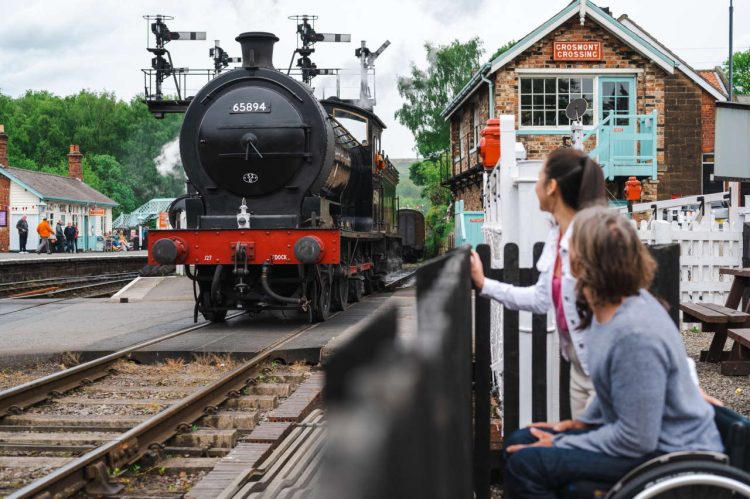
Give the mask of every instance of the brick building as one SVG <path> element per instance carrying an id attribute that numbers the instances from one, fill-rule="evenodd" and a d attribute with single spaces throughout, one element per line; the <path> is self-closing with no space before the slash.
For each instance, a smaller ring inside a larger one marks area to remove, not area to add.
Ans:
<path id="1" fill-rule="evenodd" d="M 118 203 L 83 182 L 82 155 L 77 145 L 71 145 L 68 154 L 68 176 L 63 176 L 17 168 L 9 166 L 7 150 L 8 138 L 3 125 L 0 125 L 0 252 L 19 251 L 18 233 L 15 225 L 25 215 L 29 226 L 27 246 L 29 250 L 34 251 L 38 244 L 38 237 L 35 229 L 42 218 L 47 217 L 53 226 L 58 221 L 73 223 L 79 227 L 78 251 L 95 250 L 99 239 L 104 233 L 112 230 L 112 209 Z"/>
<path id="2" fill-rule="evenodd" d="M 570 121 L 565 114 L 566 105 L 574 99 L 584 98 L 589 106 L 583 118 L 586 150 L 602 164 L 612 198 L 622 199 L 624 182 L 632 174 L 644 183 L 644 201 L 719 190 L 724 186 L 711 181 L 713 166 L 715 101 L 727 99 L 726 87 L 718 70 L 696 71 L 628 17 L 614 18 L 608 11 L 587 0 L 575 0 L 498 57 L 484 65 L 446 108 L 443 115 L 451 123 L 452 169 L 449 184 L 456 199 L 463 199 L 467 210 L 481 210 L 481 180 L 483 168 L 478 149 L 480 134 L 488 118 L 506 114 L 516 115 L 517 140 L 524 144 L 529 159 L 541 159 L 552 150 L 570 143 Z"/>

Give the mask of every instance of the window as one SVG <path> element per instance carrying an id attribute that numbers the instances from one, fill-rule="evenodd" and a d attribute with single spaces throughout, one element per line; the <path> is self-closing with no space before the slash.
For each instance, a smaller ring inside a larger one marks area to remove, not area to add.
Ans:
<path id="1" fill-rule="evenodd" d="M 703 194 L 710 194 L 722 192 L 724 186 L 722 181 L 714 180 L 714 154 L 708 154 L 704 153 L 702 158 L 703 176 Z"/>
<path id="2" fill-rule="evenodd" d="M 465 157 L 467 141 L 468 137 L 466 137 L 466 132 L 463 119 L 459 120 L 459 146 L 460 158 L 462 159 Z"/>
<path id="3" fill-rule="evenodd" d="M 521 126 L 530 127 L 566 127 L 571 124 L 565 113 L 566 106 L 574 99 L 583 98 L 587 100 L 589 107 L 583 117 L 583 125 L 593 125 L 594 83 L 594 77 L 555 77 L 545 78 L 520 78 L 521 120 Z"/>
<path id="4" fill-rule="evenodd" d="M 475 104 L 473 107 L 472 121 L 474 138 L 473 143 L 473 148 L 476 149 L 479 145 L 482 126 L 479 114 L 479 106 Z"/>

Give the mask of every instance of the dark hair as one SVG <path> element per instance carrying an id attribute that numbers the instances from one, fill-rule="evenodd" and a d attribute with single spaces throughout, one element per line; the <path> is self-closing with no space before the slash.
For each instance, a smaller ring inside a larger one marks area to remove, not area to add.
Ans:
<path id="1" fill-rule="evenodd" d="M 590 325 L 592 320 L 592 312 L 582 290 L 587 289 L 591 300 L 598 306 L 617 303 L 625 297 L 637 295 L 640 290 L 649 287 L 655 274 L 656 265 L 648 250 L 640 240 L 632 223 L 617 212 L 604 207 L 593 207 L 579 211 L 574 220 L 571 244 L 575 255 L 571 262 L 576 278 L 577 306 L 581 320 L 580 329 L 584 329 Z"/>
<path id="2" fill-rule="evenodd" d="M 605 205 L 607 201 L 605 182 L 602 170 L 599 164 L 582 151 L 570 148 L 559 148 L 549 154 L 544 166 L 544 171 L 548 181 L 552 179 L 556 180 L 563 200 L 567 205 L 577 211 L 590 206 Z"/>

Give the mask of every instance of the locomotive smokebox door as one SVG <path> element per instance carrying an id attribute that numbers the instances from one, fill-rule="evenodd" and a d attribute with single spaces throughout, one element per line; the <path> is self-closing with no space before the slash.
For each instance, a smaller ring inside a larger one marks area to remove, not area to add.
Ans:
<path id="1" fill-rule="evenodd" d="M 307 157 L 306 126 L 296 108 L 290 103 L 288 91 L 272 82 L 260 80 L 249 86 L 238 86 L 220 95 L 206 112 L 198 132 L 199 156 L 206 173 L 221 187 L 237 195 L 250 197 L 267 195 L 284 187 L 304 165 Z"/>

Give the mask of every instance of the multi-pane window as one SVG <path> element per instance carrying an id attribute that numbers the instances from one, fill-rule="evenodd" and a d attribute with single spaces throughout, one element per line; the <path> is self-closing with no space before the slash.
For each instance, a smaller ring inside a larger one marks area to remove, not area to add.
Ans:
<path id="1" fill-rule="evenodd" d="M 473 147 L 475 148 L 479 146 L 480 137 L 482 126 L 481 121 L 479 115 L 479 107 L 476 103 L 473 107 L 472 119 L 473 127 Z"/>
<path id="2" fill-rule="evenodd" d="M 630 87 L 628 83 L 622 82 L 611 82 L 607 81 L 602 83 L 601 89 L 602 97 L 602 116 L 606 118 L 609 114 L 618 115 L 628 115 L 630 111 Z M 628 126 L 631 121 L 627 118 L 615 118 L 615 126 Z"/>
<path id="3" fill-rule="evenodd" d="M 521 126 L 548 127 L 562 127 L 569 126 L 570 122 L 565 113 L 565 109 L 572 100 L 579 98 L 585 98 L 589 105 L 587 110 L 583 117 L 583 125 L 593 125 L 593 108 L 594 98 L 593 94 L 594 78 L 590 77 L 550 77 L 546 78 L 534 77 L 532 78 L 521 78 L 520 82 L 521 90 Z"/>
<path id="4" fill-rule="evenodd" d="M 459 123 L 459 146 L 460 158 L 462 159 L 465 157 L 467 141 L 466 132 L 463 119 L 461 119 Z"/>

